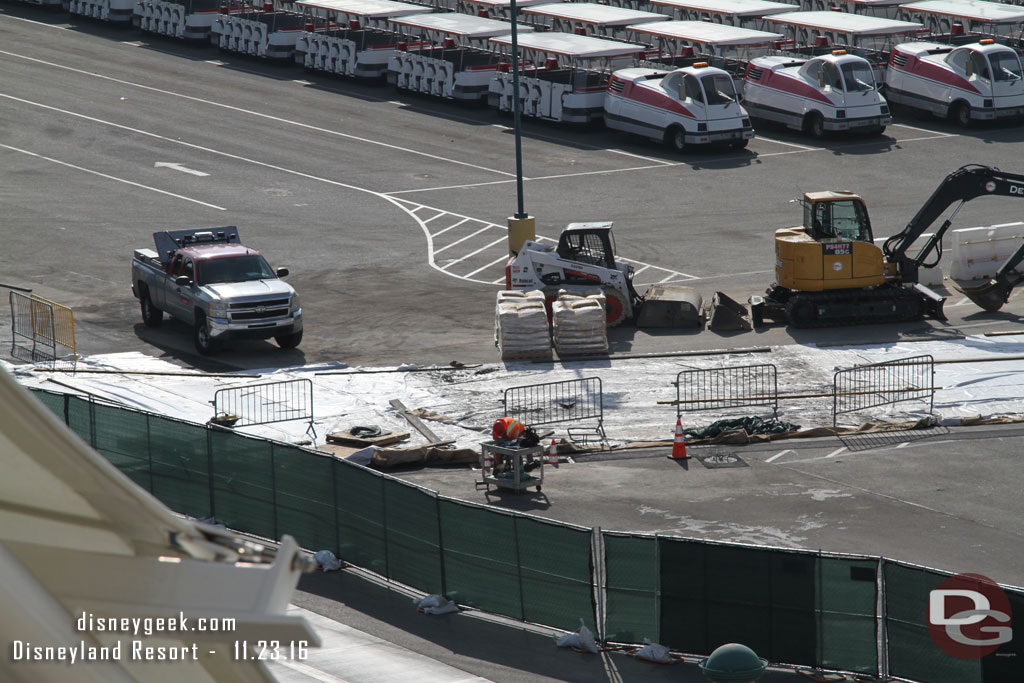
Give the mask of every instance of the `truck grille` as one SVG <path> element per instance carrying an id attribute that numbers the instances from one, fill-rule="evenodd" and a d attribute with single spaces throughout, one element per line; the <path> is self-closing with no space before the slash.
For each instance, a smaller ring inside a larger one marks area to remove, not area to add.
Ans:
<path id="1" fill-rule="evenodd" d="M 283 317 L 288 315 L 289 309 L 289 298 L 229 304 L 229 317 L 235 321 L 247 321 Z"/>

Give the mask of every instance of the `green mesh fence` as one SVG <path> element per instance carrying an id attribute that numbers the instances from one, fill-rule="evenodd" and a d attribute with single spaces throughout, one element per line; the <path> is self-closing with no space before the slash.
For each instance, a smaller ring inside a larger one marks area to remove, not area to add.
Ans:
<path id="1" fill-rule="evenodd" d="M 217 517 L 211 486 L 210 461 L 211 457 L 208 439 L 208 431 L 205 427 L 150 414 L 149 419 L 153 485 L 152 491 L 155 496 L 173 510 L 202 519 Z"/>
<path id="2" fill-rule="evenodd" d="M 76 396 L 70 396 L 66 408 L 66 424 L 84 441 L 91 446 L 95 446 L 93 435 L 93 413 L 92 408 L 94 404 L 87 400 Z"/>
<path id="3" fill-rule="evenodd" d="M 67 422 L 65 411 L 65 402 L 71 398 L 70 396 L 34 389 L 32 394 L 56 415 L 62 421 Z"/>
<path id="4" fill-rule="evenodd" d="M 876 637 L 876 559 L 820 557 L 813 553 L 725 545 L 659 536 L 657 545 L 661 600 L 658 606 L 661 644 L 693 654 L 707 654 L 727 642 L 742 642 L 773 663 L 835 668 L 867 673 L 878 673 Z"/>
<path id="5" fill-rule="evenodd" d="M 878 589 L 877 575 L 879 563 L 878 559 L 860 559 L 823 556 L 818 559 L 817 608 L 819 616 L 819 665 L 825 668 L 845 670 L 873 675 L 878 672 L 878 622 L 876 618 Z"/>
<path id="6" fill-rule="evenodd" d="M 274 473 L 271 443 L 264 440 L 246 437 L 228 430 L 209 430 L 211 454 L 213 492 L 216 521 L 230 528 L 275 540 L 279 538 L 275 513 L 276 507 Z"/>
<path id="7" fill-rule="evenodd" d="M 1024 630 L 1020 625 L 1024 622 L 1024 590 L 1016 589 L 1004 589 L 1010 602 L 1013 631 L 1013 639 L 1008 643 L 1003 644 L 996 652 L 982 659 L 983 680 L 987 683 L 1019 683 L 1024 680 L 1024 638 L 1021 634 Z"/>
<path id="8" fill-rule="evenodd" d="M 329 549 L 340 557 L 338 531 L 338 520 L 335 503 L 336 495 L 333 470 L 341 465 L 334 458 L 311 453 L 296 447 L 272 443 L 272 456 L 276 494 L 277 525 L 280 532 L 291 534 L 302 547 L 314 550 Z"/>
<path id="9" fill-rule="evenodd" d="M 630 643 L 642 643 L 645 637 L 654 642 L 660 642 L 660 632 L 658 618 L 658 580 L 657 543 L 655 538 L 602 532 L 605 558 L 605 619 L 606 639 L 613 642 Z"/>
<path id="10" fill-rule="evenodd" d="M 342 559 L 428 593 L 445 593 L 463 605 L 568 630 L 577 630 L 580 618 L 596 632 L 590 530 L 446 499 L 348 462 L 285 445 L 65 395 L 35 389 L 35 395 L 86 442 L 175 511 L 201 518 L 215 518 L 232 528 L 272 538 L 291 533 L 308 549 L 333 548 Z M 604 634 L 614 642 L 640 642 L 646 637 L 682 651 L 704 655 L 725 642 L 743 642 L 774 663 L 816 666 L 870 674 L 877 673 L 877 560 L 708 543 L 692 540 L 605 532 L 604 536 Z M 1016 638 L 980 661 L 944 656 L 925 628 L 929 592 L 949 574 L 887 561 L 884 566 L 885 643 L 889 674 L 929 683 L 1018 683 L 1024 679 L 1024 638 Z M 1014 613 L 1024 616 L 1024 591 L 1006 590 Z"/>
<path id="11" fill-rule="evenodd" d="M 573 631 L 578 630 L 581 618 L 596 634 L 594 596 L 592 578 L 591 530 L 535 518 L 516 516 L 515 521 L 522 585 L 524 620 Z"/>
<path id="12" fill-rule="evenodd" d="M 340 542 L 338 556 L 348 562 L 373 571 L 383 576 L 388 576 L 388 562 L 385 526 L 383 486 L 385 477 L 372 471 L 345 461 L 339 461 L 334 471 L 337 496 L 338 531 Z"/>
<path id="13" fill-rule="evenodd" d="M 448 499 L 441 499 L 439 503 L 446 595 L 458 603 L 518 619 L 524 618 L 516 535 L 515 516 Z"/>
<path id="14" fill-rule="evenodd" d="M 384 491 L 388 569 L 387 577 L 430 594 L 440 594 L 444 592 L 440 544 L 440 530 L 436 494 L 394 479 L 384 479 Z"/>
<path id="15" fill-rule="evenodd" d="M 101 404 L 94 404 L 94 447 L 122 472 L 142 487 L 151 492 L 153 488 L 152 471 L 149 455 L 149 420 L 147 414 L 128 411 Z"/>
<path id="16" fill-rule="evenodd" d="M 952 574 L 886 561 L 884 565 L 885 593 L 885 616 L 889 669 L 892 675 L 930 683 L 995 683 L 982 677 L 982 665 L 978 659 L 961 659 L 945 654 L 932 639 L 927 628 L 927 614 L 929 602 L 929 593 Z"/>

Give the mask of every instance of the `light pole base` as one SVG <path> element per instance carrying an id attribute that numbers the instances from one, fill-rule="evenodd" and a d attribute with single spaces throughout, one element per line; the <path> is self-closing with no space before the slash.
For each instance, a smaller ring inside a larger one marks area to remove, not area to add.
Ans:
<path id="1" fill-rule="evenodd" d="M 509 255 L 517 254 L 526 240 L 536 240 L 535 218 L 528 215 L 522 218 L 510 217 L 507 219 L 508 231 Z"/>

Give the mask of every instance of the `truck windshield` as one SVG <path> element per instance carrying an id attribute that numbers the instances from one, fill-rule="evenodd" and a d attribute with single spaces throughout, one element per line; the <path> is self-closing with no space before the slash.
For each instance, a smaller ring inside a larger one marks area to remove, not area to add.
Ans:
<path id="1" fill-rule="evenodd" d="M 727 74 L 718 74 L 705 76 L 700 79 L 705 95 L 706 104 L 711 105 L 731 104 L 737 100 L 735 88 L 732 77 Z"/>
<path id="2" fill-rule="evenodd" d="M 198 262 L 197 283 L 203 285 L 231 282 L 240 282 L 252 280 L 277 278 L 277 276 L 262 256 L 258 255 L 247 255 L 227 258 L 217 258 Z"/>
<path id="3" fill-rule="evenodd" d="M 842 63 L 841 69 L 846 91 L 849 92 L 863 92 L 870 91 L 875 89 L 875 82 L 871 67 L 867 62 L 854 61 Z"/>
<path id="4" fill-rule="evenodd" d="M 989 55 L 989 59 L 992 67 L 992 73 L 995 81 L 1014 81 L 1022 79 L 1022 69 L 1020 61 L 1016 53 L 1011 50 L 994 52 Z"/>

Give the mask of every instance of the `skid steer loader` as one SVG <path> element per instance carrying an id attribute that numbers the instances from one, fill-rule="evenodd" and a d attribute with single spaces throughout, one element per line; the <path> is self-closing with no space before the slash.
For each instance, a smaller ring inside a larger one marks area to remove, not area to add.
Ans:
<path id="1" fill-rule="evenodd" d="M 703 325 L 701 296 L 689 287 L 662 285 L 650 289 L 646 297 L 640 295 L 633 286 L 634 267 L 615 259 L 615 248 L 611 222 L 570 223 L 562 232 L 556 246 L 529 240 L 506 263 L 506 289 L 535 289 L 543 291 L 550 301 L 556 299 L 559 289 L 601 288 L 606 297 L 606 321 L 609 328 L 630 321 L 644 327 L 676 327 Z"/>

